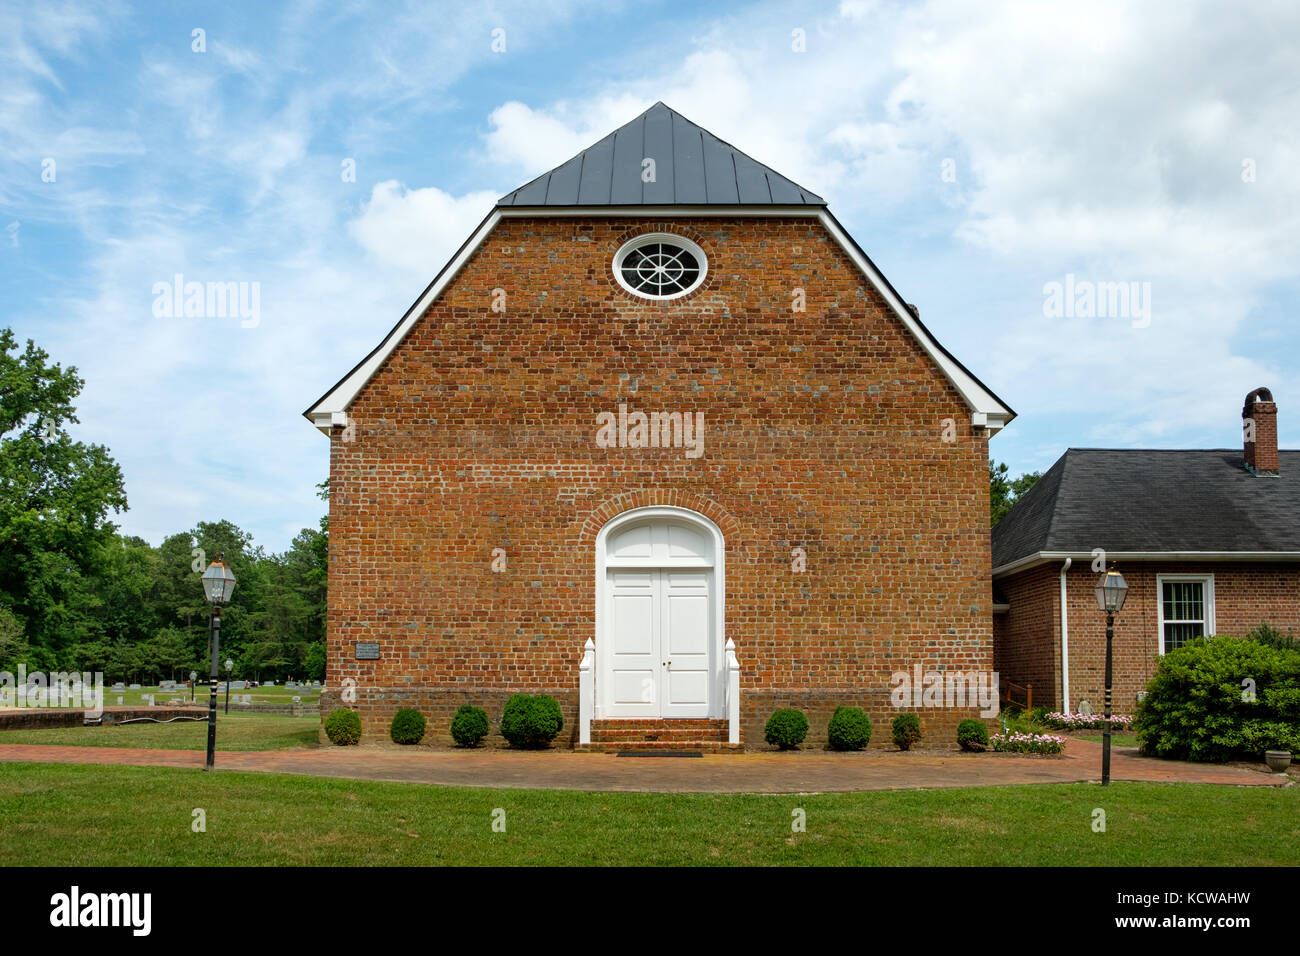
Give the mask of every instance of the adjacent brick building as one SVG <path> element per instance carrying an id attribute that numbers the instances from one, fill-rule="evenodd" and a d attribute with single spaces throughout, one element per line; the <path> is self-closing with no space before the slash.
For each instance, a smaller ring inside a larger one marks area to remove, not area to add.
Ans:
<path id="1" fill-rule="evenodd" d="M 1164 652 L 1197 635 L 1242 634 L 1261 624 L 1294 631 L 1300 629 L 1300 452 L 1277 450 L 1276 404 L 1267 388 L 1249 394 L 1243 412 L 1243 450 L 1068 450 L 993 529 L 993 575 L 999 598 L 994 625 L 996 666 L 1004 683 L 1032 684 L 1034 704 L 1077 711 L 1082 700 L 1101 713 L 1104 699 L 1105 618 L 1093 592 L 1101 559 L 1118 566 L 1130 588 L 1123 610 L 1117 617 L 1114 641 L 1114 705 L 1117 712 L 1131 713 Z"/>
<path id="2" fill-rule="evenodd" d="M 816 196 L 659 104 L 570 161 L 504 198 L 377 349 L 305 413 L 331 440 L 330 556 L 327 685 L 322 714 L 353 693 L 367 735 L 384 735 L 397 707 L 417 707 L 430 718 L 433 740 L 446 739 L 449 716 L 465 702 L 485 707 L 494 726 L 510 693 L 545 692 L 560 700 L 566 718 L 562 743 L 575 743 L 588 715 L 595 744 L 725 742 L 737 710 L 743 744 L 761 746 L 763 722 L 777 707 L 798 706 L 811 718 L 810 743 L 824 742 L 829 715 L 839 703 L 864 706 L 877 726 L 873 745 L 887 743 L 892 673 L 993 671 L 987 441 L 1014 413 L 943 349 Z M 975 706 L 920 710 L 925 732 L 945 741 Z M 590 683 L 582 686 L 579 670 L 589 641 Z"/>

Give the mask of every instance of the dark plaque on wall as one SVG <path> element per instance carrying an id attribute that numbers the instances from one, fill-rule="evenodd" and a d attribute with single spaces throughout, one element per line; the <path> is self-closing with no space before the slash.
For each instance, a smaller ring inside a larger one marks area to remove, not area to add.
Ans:
<path id="1" fill-rule="evenodd" d="M 379 643 L 355 642 L 355 660 L 379 660 Z"/>

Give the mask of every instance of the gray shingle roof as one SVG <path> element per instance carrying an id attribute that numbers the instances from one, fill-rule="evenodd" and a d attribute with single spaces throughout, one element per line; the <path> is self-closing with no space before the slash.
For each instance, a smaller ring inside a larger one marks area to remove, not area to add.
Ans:
<path id="1" fill-rule="evenodd" d="M 1300 552 L 1300 451 L 1280 451 L 1280 476 L 1258 478 L 1245 470 L 1241 450 L 1133 450 L 1069 449 L 992 530 L 993 568 L 1039 552 L 1088 552 L 1097 547 L 1113 552 Z"/>
<path id="2" fill-rule="evenodd" d="M 762 164 L 670 109 L 659 101 L 647 111 L 556 168 L 499 199 L 497 206 L 653 205 L 826 205 L 825 200 Z M 642 182 L 643 159 L 655 159 L 655 181 Z"/>

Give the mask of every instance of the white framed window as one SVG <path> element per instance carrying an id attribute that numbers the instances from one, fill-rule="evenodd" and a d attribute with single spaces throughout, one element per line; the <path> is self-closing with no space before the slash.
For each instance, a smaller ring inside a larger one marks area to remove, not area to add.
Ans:
<path id="1" fill-rule="evenodd" d="M 702 284 L 707 274 L 707 261 L 703 250 L 695 243 L 682 237 L 664 233 L 653 233 L 636 237 L 620 247 L 613 260 L 613 273 L 619 285 L 636 296 L 652 300 L 669 300 L 689 294 Z"/>
<path id="2" fill-rule="evenodd" d="M 1214 601 L 1214 578 L 1212 574 L 1194 575 L 1168 574 L 1157 576 L 1159 635 L 1159 654 L 1164 655 L 1196 637 L 1215 634 Z"/>

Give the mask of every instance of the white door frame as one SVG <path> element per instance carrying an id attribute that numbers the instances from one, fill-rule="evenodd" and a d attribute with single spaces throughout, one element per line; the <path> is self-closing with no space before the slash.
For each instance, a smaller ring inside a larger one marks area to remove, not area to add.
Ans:
<path id="1" fill-rule="evenodd" d="M 703 514 L 679 506 L 648 506 L 624 512 L 607 521 L 596 536 L 595 601 L 595 636 L 596 656 L 594 717 L 605 719 L 604 686 L 611 662 L 605 632 L 608 623 L 609 579 L 608 571 L 612 567 L 708 567 L 712 570 L 710 670 L 708 717 L 725 718 L 726 671 L 725 662 L 725 543 L 720 528 Z M 607 546 L 610 535 L 631 523 L 653 522 L 657 520 L 690 526 L 707 534 L 714 545 L 711 565 L 701 561 L 666 564 L 638 564 L 634 562 L 608 562 Z"/>

